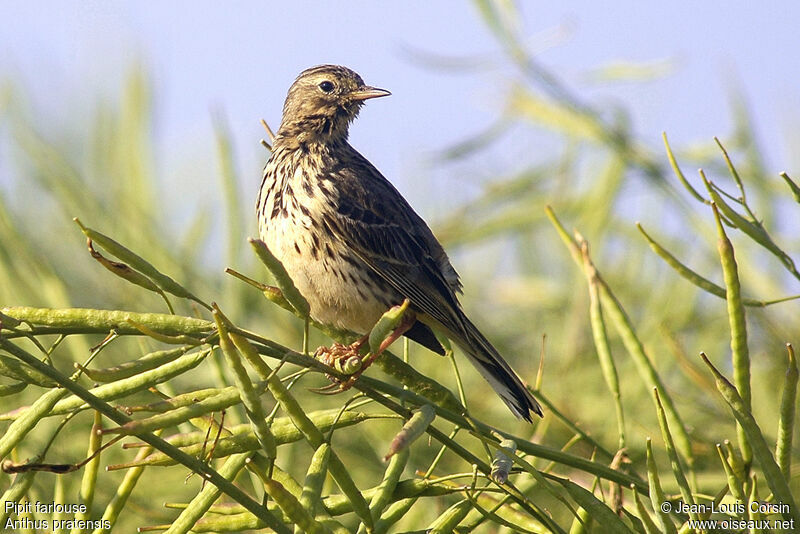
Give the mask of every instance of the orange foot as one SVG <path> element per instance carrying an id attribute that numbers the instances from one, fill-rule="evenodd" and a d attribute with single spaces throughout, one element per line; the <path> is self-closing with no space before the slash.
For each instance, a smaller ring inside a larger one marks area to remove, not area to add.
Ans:
<path id="1" fill-rule="evenodd" d="M 360 349 L 368 339 L 368 334 L 349 345 L 344 345 L 340 343 L 335 343 L 330 347 L 320 347 L 315 351 L 314 358 L 348 376 L 346 380 L 330 374 L 325 375 L 333 382 L 328 386 L 312 390 L 322 394 L 336 394 L 348 390 L 371 362 L 370 357 L 366 358 L 370 362 L 364 365 L 364 358 L 360 353 Z"/>
<path id="2" fill-rule="evenodd" d="M 349 377 L 345 381 L 328 373 L 327 377 L 334 383 L 328 386 L 314 390 L 322 394 L 336 394 L 350 389 L 363 372 L 397 339 L 405 333 L 414 323 L 416 319 L 412 313 L 406 313 L 400 323 L 380 345 L 376 352 L 362 356 L 359 351 L 369 338 L 369 334 L 365 335 L 349 346 L 336 343 L 330 347 L 320 347 L 315 352 L 315 357 L 320 361 L 336 369 Z"/>

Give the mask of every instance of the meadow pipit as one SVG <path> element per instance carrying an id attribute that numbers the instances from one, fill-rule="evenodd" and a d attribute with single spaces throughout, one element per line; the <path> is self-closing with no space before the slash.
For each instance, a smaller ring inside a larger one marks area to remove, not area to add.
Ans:
<path id="1" fill-rule="evenodd" d="M 360 75 L 342 66 L 322 65 L 303 71 L 289 89 L 281 121 L 264 174 L 256 207 L 261 239 L 282 263 L 294 283 L 309 302 L 311 317 L 319 322 L 365 335 L 387 309 L 408 299 L 411 307 L 390 340 L 402 334 L 438 353 L 445 353 L 430 328 L 437 330 L 455 342 L 516 416 L 531 421 L 531 412 L 541 415 L 541 407 L 512 369 L 466 316 L 457 299 L 462 287 L 457 274 L 430 228 L 393 186 L 368 160 L 348 144 L 348 129 L 366 100 L 390 95 L 389 91 L 365 85 Z M 356 351 L 364 339 L 352 346 Z"/>

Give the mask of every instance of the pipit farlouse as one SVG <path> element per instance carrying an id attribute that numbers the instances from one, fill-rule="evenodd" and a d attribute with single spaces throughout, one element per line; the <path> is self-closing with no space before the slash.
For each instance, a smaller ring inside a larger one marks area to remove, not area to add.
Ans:
<path id="1" fill-rule="evenodd" d="M 384 312 L 408 299 L 411 305 L 402 322 L 383 344 L 382 349 L 402 334 L 441 355 L 445 352 L 433 333 L 432 328 L 446 335 L 464 350 L 470 360 L 516 416 L 531 421 L 531 412 L 541 415 L 541 407 L 508 364 L 466 316 L 457 299 L 462 285 L 446 254 L 428 226 L 384 176 L 348 143 L 348 129 L 366 100 L 390 95 L 389 91 L 365 85 L 360 75 L 342 66 L 322 65 L 303 71 L 289 89 L 281 121 L 264 174 L 256 207 L 261 238 L 283 265 L 294 283 L 309 302 L 311 316 L 318 322 L 362 334 L 368 333 Z M 367 336 L 348 347 L 338 346 L 326 350 L 335 354 L 357 354 Z"/>

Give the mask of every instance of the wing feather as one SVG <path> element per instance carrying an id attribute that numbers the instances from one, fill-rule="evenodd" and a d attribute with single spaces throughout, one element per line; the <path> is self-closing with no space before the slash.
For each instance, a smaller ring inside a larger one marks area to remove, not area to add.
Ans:
<path id="1" fill-rule="evenodd" d="M 456 294 L 460 291 L 461 283 L 446 254 L 425 222 L 420 218 L 397 190 L 365 159 L 354 151 L 353 165 L 333 167 L 330 179 L 349 194 L 339 197 L 330 227 L 340 240 L 394 289 L 411 301 L 412 305 L 453 332 L 464 333 L 466 329 Z"/>
<path id="2" fill-rule="evenodd" d="M 469 358 L 516 416 L 531 421 L 531 412 L 541 415 L 541 407 L 508 364 L 463 313 L 457 298 L 461 283 L 446 254 L 425 222 L 417 215 L 400 194 L 369 162 L 353 150 L 348 165 L 337 165 L 332 169 L 330 178 L 347 195 L 340 195 L 335 205 L 335 211 L 327 226 L 347 247 L 395 290 L 411 301 L 413 307 L 427 316 L 422 322 L 436 321 L 466 353 Z"/>

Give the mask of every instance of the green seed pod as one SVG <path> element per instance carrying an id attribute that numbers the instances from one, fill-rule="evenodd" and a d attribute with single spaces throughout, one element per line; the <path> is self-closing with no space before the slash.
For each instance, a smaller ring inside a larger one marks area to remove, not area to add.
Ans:
<path id="1" fill-rule="evenodd" d="M 726 379 L 711 363 L 705 354 L 701 353 L 702 359 L 714 375 L 718 389 L 727 403 L 738 423 L 747 437 L 752 449 L 753 456 L 758 462 L 762 470 L 764 478 L 777 501 L 787 505 L 788 510 L 782 513 L 783 517 L 787 520 L 800 520 L 793 494 L 786 479 L 783 475 L 768 446 L 765 438 L 746 403 L 739 394 L 735 386 Z"/>
<path id="2" fill-rule="evenodd" d="M 496 451 L 492 464 L 491 477 L 497 484 L 501 485 L 506 483 L 513 463 L 511 456 L 515 454 L 517 446 L 514 440 L 505 439 L 500 444 L 501 448 Z"/>
<path id="3" fill-rule="evenodd" d="M 49 414 L 56 402 L 69 393 L 66 389 L 59 388 L 55 388 L 48 391 L 38 398 L 33 405 L 11 424 L 0 439 L 0 460 L 6 457 L 9 453 L 33 428 L 38 422 Z"/>
<path id="4" fill-rule="evenodd" d="M 789 362 L 786 373 L 780 407 L 780 415 L 775 456 L 779 466 L 785 477 L 789 480 L 791 471 L 791 456 L 796 406 L 798 377 L 799 375 L 793 347 L 787 343 Z"/>
<path id="5" fill-rule="evenodd" d="M 85 235 L 111 254 L 132 268 L 151 280 L 160 288 L 176 296 L 192 300 L 210 310 L 209 306 L 170 277 L 160 272 L 151 264 L 115 240 L 91 228 L 84 226 L 77 217 L 72 219 L 78 224 Z"/>
<path id="6" fill-rule="evenodd" d="M 304 532 L 312 534 L 330 533 L 329 529 L 314 519 L 293 495 L 289 492 L 278 482 L 274 480 L 268 480 L 264 482 L 265 490 L 275 501 L 284 513 Z"/>
<path id="7" fill-rule="evenodd" d="M 317 508 L 319 505 L 323 486 L 327 473 L 328 464 L 331 453 L 330 445 L 324 441 L 317 449 L 311 459 L 299 500 L 300 505 L 306 510 L 311 517 L 315 517 Z M 295 532 L 302 532 L 299 525 L 295 525 Z"/>
<path id="8" fill-rule="evenodd" d="M 0 307 L 0 313 L 33 325 L 54 327 L 66 332 L 107 334 L 111 329 L 121 334 L 132 334 L 137 335 L 141 333 L 133 324 L 142 325 L 155 332 L 167 335 L 207 335 L 213 331 L 213 323 L 198 318 L 156 313 L 141 313 L 125 311 L 78 308 L 54 309 L 26 307 Z"/>
<path id="9" fill-rule="evenodd" d="M 756 522 L 764 519 L 764 515 L 759 508 L 759 504 L 760 500 L 758 492 L 758 480 L 756 474 L 753 474 L 751 478 L 751 490 L 748 499 L 748 519 Z"/>
<path id="10" fill-rule="evenodd" d="M 185 346 L 174 349 L 157 351 L 149 353 L 135 360 L 126 362 L 112 367 L 97 369 L 81 367 L 86 375 L 92 380 L 98 382 L 106 383 L 128 378 L 141 372 L 153 369 L 161 365 L 173 361 L 187 352 L 194 347 L 188 346 Z"/>
<path id="11" fill-rule="evenodd" d="M 720 444 L 716 444 L 716 448 L 725 472 L 731 494 L 737 501 L 743 502 L 745 498 L 744 497 L 742 481 L 738 479 L 726 457 L 722 447 Z"/>
<path id="12" fill-rule="evenodd" d="M 152 369 L 124 379 L 99 386 L 90 390 L 92 394 L 103 400 L 113 400 L 148 388 L 166 381 L 198 366 L 210 353 L 211 348 L 186 354 L 173 361 Z M 79 409 L 84 409 L 88 406 L 82 399 L 71 395 L 54 406 L 47 416 L 60 415 Z"/>
<path id="13" fill-rule="evenodd" d="M 463 520 L 472 508 L 472 503 L 467 499 L 463 499 L 449 508 L 436 519 L 430 526 L 427 532 L 431 534 L 441 534 L 454 532 L 455 527 Z"/>
<path id="14" fill-rule="evenodd" d="M 99 411 L 95 411 L 93 424 L 90 431 L 87 457 L 93 457 L 83 468 L 84 473 L 81 482 L 79 497 L 81 503 L 85 506 L 85 510 L 76 514 L 74 519 L 86 521 L 91 517 L 95 491 L 97 484 L 97 478 L 100 462 L 100 455 L 94 456 L 100 448 L 102 444 L 102 434 L 99 432 L 102 427 L 102 416 Z"/>
<path id="15" fill-rule="evenodd" d="M 431 405 L 424 405 L 409 419 L 398 434 L 396 435 L 391 444 L 388 452 L 384 457 L 385 461 L 398 452 L 408 447 L 424 433 L 435 417 L 435 408 Z"/>
<path id="16" fill-rule="evenodd" d="M 219 342 L 229 366 L 233 371 L 235 384 L 238 390 L 248 418 L 251 422 L 253 430 L 259 441 L 267 458 L 274 459 L 277 454 L 275 440 L 266 422 L 266 415 L 260 402 L 259 396 L 263 389 L 257 387 L 252 383 L 242 362 L 239 352 L 230 337 L 236 334 L 229 334 L 227 320 L 215 304 L 213 313 L 219 334 Z M 239 343 L 248 343 L 242 337 Z"/>
<path id="17" fill-rule="evenodd" d="M 0 385 L 0 397 L 11 395 L 18 393 L 25 389 L 29 384 L 25 382 L 16 382 L 18 383 Z"/>
<path id="18" fill-rule="evenodd" d="M 384 510 L 392 501 L 392 497 L 407 463 L 409 455 L 408 449 L 404 449 L 391 458 L 387 467 L 382 481 L 375 492 L 370 501 L 370 510 L 377 527 L 377 522 L 379 521 Z M 363 525 L 358 532 L 360 534 L 366 531 Z"/>
<path id="19" fill-rule="evenodd" d="M 334 361 L 334 367 L 339 371 L 344 374 L 349 375 L 353 374 L 360 370 L 362 366 L 362 359 L 357 356 L 351 356 L 343 362 L 338 359 Z"/>
<path id="20" fill-rule="evenodd" d="M 405 299 L 401 306 L 394 306 L 384 313 L 372 329 L 369 335 L 369 343 L 370 349 L 373 354 L 378 353 L 382 343 L 401 322 L 410 304 L 409 300 Z"/>
<path id="21" fill-rule="evenodd" d="M 19 361 L 19 360 L 0 355 L 0 374 L 9 378 L 36 385 L 42 387 L 51 388 L 55 387 L 55 383 L 42 374 Z"/>
<path id="22" fill-rule="evenodd" d="M 219 440 L 214 450 L 213 458 L 218 458 L 241 452 L 254 451 L 261 447 L 249 424 L 243 424 L 231 428 L 232 434 Z M 328 432 L 332 429 L 345 428 L 369 420 L 383 417 L 357 412 L 345 412 L 342 416 L 337 418 L 339 410 L 327 410 L 320 412 L 313 412 L 308 414 L 309 419 L 321 432 Z M 193 432 L 189 434 L 179 434 L 166 438 L 167 443 L 180 448 L 184 452 L 192 456 L 198 456 L 203 450 L 206 432 Z M 302 440 L 304 435 L 298 430 L 289 417 L 276 418 L 271 427 L 277 446 Z M 158 451 L 142 460 L 109 466 L 108 470 L 113 470 L 133 467 L 141 465 L 174 465 L 177 461 L 162 452 Z M 334 468 L 329 466 L 332 474 Z M 363 506 L 367 508 L 366 501 Z"/>
<path id="23" fill-rule="evenodd" d="M 638 492 L 632 486 L 632 492 L 638 515 L 642 522 L 644 530 L 646 534 L 658 534 L 659 531 L 641 499 Z"/>
<path id="24" fill-rule="evenodd" d="M 285 298 L 302 317 L 308 317 L 310 311 L 310 307 L 307 301 L 297 289 L 283 266 L 280 262 L 271 252 L 263 241 L 255 239 L 250 239 L 249 241 L 252 247 L 262 262 L 274 276 Z"/>

